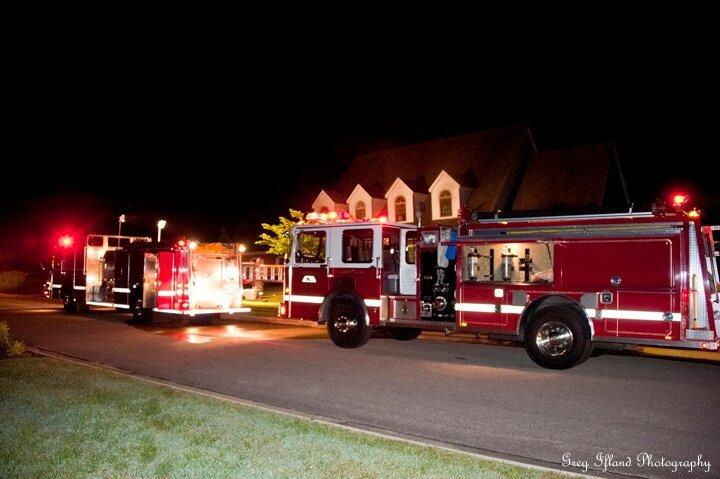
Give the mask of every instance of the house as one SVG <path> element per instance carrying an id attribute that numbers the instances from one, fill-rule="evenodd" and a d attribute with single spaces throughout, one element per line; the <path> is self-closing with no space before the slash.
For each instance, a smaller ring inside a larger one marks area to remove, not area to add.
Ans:
<path id="1" fill-rule="evenodd" d="M 455 224 L 461 207 L 487 214 L 521 212 L 555 211 L 596 209 L 608 205 L 609 187 L 614 184 L 613 199 L 621 198 L 618 188 L 622 180 L 613 144 L 580 146 L 573 148 L 545 151 L 538 151 L 529 128 L 525 124 L 445 138 L 359 155 L 354 160 L 332 188 L 322 190 L 311 206 L 314 212 L 346 211 L 356 218 L 370 218 L 387 216 L 389 221 L 424 224 Z"/>

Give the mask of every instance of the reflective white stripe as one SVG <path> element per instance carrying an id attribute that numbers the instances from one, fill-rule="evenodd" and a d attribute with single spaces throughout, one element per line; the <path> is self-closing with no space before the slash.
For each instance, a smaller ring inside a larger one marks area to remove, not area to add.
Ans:
<path id="1" fill-rule="evenodd" d="M 322 296 L 296 295 L 285 295 L 285 301 L 297 302 L 302 303 L 321 304 L 325 298 Z"/>
<path id="2" fill-rule="evenodd" d="M 116 306 L 112 303 L 102 302 L 96 302 L 86 301 L 86 304 L 88 305 L 97 306 L 112 307 Z"/>
<path id="3" fill-rule="evenodd" d="M 456 311 L 469 312 L 492 313 L 496 312 L 496 305 L 492 304 L 482 303 L 456 303 L 455 306 Z"/>
<path id="4" fill-rule="evenodd" d="M 163 290 L 161 290 L 157 292 L 157 295 L 160 297 L 172 297 L 176 295 L 175 291 Z"/>
<path id="5" fill-rule="evenodd" d="M 628 320 L 651 321 L 664 321 L 664 312 L 636 311 L 630 310 L 621 310 L 605 309 L 600 311 L 603 319 L 621 319 Z M 672 322 L 681 322 L 681 313 L 672 313 Z M 590 317 L 593 317 L 597 314 L 594 314 Z M 589 312 L 587 316 L 591 316 Z"/>
<path id="6" fill-rule="evenodd" d="M 129 305 L 123 304 L 114 304 L 115 309 L 116 308 L 125 309 L 129 309 L 130 307 Z"/>
<path id="7" fill-rule="evenodd" d="M 60 284 L 52 284 L 52 288 L 55 289 L 59 289 L 63 286 Z"/>
<path id="8" fill-rule="evenodd" d="M 524 306 L 508 305 L 501 305 L 501 313 L 516 314 L 520 314 L 524 311 L 525 307 Z"/>
<path id="9" fill-rule="evenodd" d="M 648 311 L 622 310 L 615 310 L 608 309 L 600 311 L 603 319 L 617 319 L 647 321 L 664 321 L 664 312 Z M 456 311 L 466 312 L 487 313 L 496 313 L 496 305 L 488 303 L 456 303 L 455 307 Z M 506 305 L 500 305 L 500 312 L 503 314 L 520 314 L 525 310 L 524 306 Z M 587 316 L 594 319 L 597 315 L 596 309 L 584 309 Z M 672 322 L 681 322 L 681 313 L 672 313 L 673 317 Z"/>
<path id="10" fill-rule="evenodd" d="M 122 293 L 130 293 L 130 289 L 128 288 L 113 288 L 113 292 Z"/>
<path id="11" fill-rule="evenodd" d="M 84 286 L 74 286 L 74 289 L 77 290 L 84 290 L 87 288 Z"/>
<path id="12" fill-rule="evenodd" d="M 197 309 L 187 310 L 165 309 L 153 308 L 154 313 L 155 312 L 170 314 L 187 315 L 193 316 L 196 315 L 208 314 L 227 313 L 241 313 L 250 312 L 252 309 L 245 307 L 241 308 L 215 309 Z"/>
<path id="13" fill-rule="evenodd" d="M 320 304 L 324 301 L 324 296 L 295 295 L 284 295 L 282 300 L 293 302 L 315 304 Z M 381 299 L 365 299 L 364 301 L 367 307 L 381 307 Z"/>

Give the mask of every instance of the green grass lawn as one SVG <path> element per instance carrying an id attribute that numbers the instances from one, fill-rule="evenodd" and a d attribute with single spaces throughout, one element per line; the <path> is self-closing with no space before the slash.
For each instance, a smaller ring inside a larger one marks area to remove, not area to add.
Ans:
<path id="1" fill-rule="evenodd" d="M 64 477 L 329 477 L 438 477 L 475 477 L 549 478 L 557 475 L 477 459 L 471 456 L 389 440 L 175 390 L 117 374 L 53 359 L 35 357 L 0 360 L 0 477 Z"/>

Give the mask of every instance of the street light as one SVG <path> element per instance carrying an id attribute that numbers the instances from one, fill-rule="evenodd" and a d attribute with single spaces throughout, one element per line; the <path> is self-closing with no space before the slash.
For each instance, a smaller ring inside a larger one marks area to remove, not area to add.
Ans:
<path id="1" fill-rule="evenodd" d="M 125 222 L 126 222 L 126 219 L 124 214 L 123 214 L 118 217 L 118 235 L 117 246 L 120 247 L 121 225 Z"/>
<path id="2" fill-rule="evenodd" d="M 162 219 L 157 222 L 158 232 L 157 238 L 158 244 L 161 240 L 161 233 L 162 229 L 164 229 L 167 223 L 166 220 L 162 220 Z"/>
<path id="3" fill-rule="evenodd" d="M 240 244 L 239 246 L 238 244 L 238 250 L 239 256 L 238 260 L 240 271 L 240 276 L 241 288 L 244 277 L 244 269 L 242 263 L 242 254 L 246 251 L 246 247 L 244 244 Z"/>

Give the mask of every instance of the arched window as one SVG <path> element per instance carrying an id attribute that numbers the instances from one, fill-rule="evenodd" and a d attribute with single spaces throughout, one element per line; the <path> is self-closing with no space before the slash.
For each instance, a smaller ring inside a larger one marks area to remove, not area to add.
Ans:
<path id="1" fill-rule="evenodd" d="M 395 200 L 395 222 L 403 222 L 407 221 L 407 215 L 406 202 L 405 197 L 401 196 L 397 196 Z"/>
<path id="2" fill-rule="evenodd" d="M 364 202 L 362 201 L 358 201 L 355 206 L 355 218 L 357 219 L 361 219 L 366 218 L 366 206 Z"/>
<path id="3" fill-rule="evenodd" d="M 449 190 L 442 190 L 439 195 L 439 205 L 440 217 L 446 217 L 453 216 L 452 209 L 452 196 Z"/>

